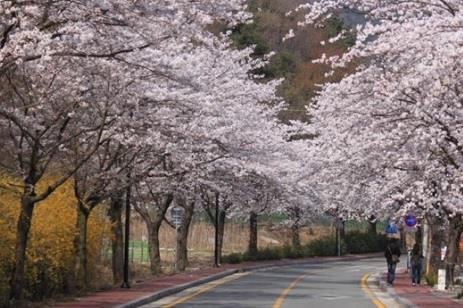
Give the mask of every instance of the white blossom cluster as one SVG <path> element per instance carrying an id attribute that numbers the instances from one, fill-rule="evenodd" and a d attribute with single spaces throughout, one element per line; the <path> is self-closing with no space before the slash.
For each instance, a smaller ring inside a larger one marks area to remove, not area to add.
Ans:
<path id="1" fill-rule="evenodd" d="M 176 191 L 194 196 L 198 185 L 206 185 L 212 190 L 225 193 L 238 204 L 246 204 L 243 196 L 251 184 L 250 177 L 260 179 L 253 182 L 266 182 L 269 191 L 289 192 L 299 179 L 307 142 L 287 142 L 297 128 L 283 125 L 275 119 L 282 105 L 275 92 L 280 80 L 264 82 L 252 73 L 268 61 L 251 57 L 252 49 L 237 50 L 232 48 L 228 34 L 214 35 L 207 28 L 215 22 L 231 25 L 250 21 L 250 17 L 243 0 L 205 0 L 197 1 L 177 0 L 137 1 L 115 0 L 81 1 L 1 1 L 0 6 L 0 135 L 3 143 L 1 167 L 21 176 L 26 184 L 36 185 L 44 174 L 57 172 L 63 176 L 48 190 L 39 195 L 36 200 L 44 198 L 65 179 L 73 176 L 82 199 L 101 201 L 125 185 L 129 177 L 141 190 L 155 187 L 157 192 Z M 273 207 L 280 211 L 283 206 L 275 201 Z M 253 188 L 254 195 L 261 193 L 260 188 Z"/>
<path id="2" fill-rule="evenodd" d="M 313 130 L 319 135 L 319 161 L 320 169 L 318 186 L 327 207 L 333 207 L 335 203 L 346 211 L 362 215 L 381 214 L 396 216 L 412 211 L 418 214 L 445 215 L 449 217 L 463 213 L 463 180 L 462 175 L 463 153 L 462 143 L 463 137 L 462 108 L 463 2 L 454 0 L 396 1 L 321 0 L 312 2 L 300 8 L 308 11 L 305 23 L 316 22 L 334 10 L 349 9 L 366 15 L 366 22 L 355 29 L 357 41 L 342 57 L 325 59 L 335 68 L 352 62 L 359 63 L 356 72 L 337 83 L 324 86 L 311 111 L 314 116 Z"/>

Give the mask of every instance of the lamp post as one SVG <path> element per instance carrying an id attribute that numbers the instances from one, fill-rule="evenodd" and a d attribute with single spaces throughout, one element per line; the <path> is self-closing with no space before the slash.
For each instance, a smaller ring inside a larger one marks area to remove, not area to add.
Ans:
<path id="1" fill-rule="evenodd" d="M 219 237 L 218 233 L 219 225 L 219 193 L 216 193 L 215 208 L 215 222 L 214 220 L 215 228 L 215 234 L 214 261 L 214 265 L 215 267 L 219 267 L 220 265 L 219 254 L 218 243 Z"/>
<path id="2" fill-rule="evenodd" d="M 130 288 L 129 275 L 129 250 L 130 228 L 130 214 L 131 204 L 130 200 L 131 194 L 131 185 L 129 184 L 126 191 L 126 197 L 125 228 L 125 232 L 124 253 L 123 282 L 121 286 L 121 288 Z M 129 179 L 130 181 L 130 175 L 128 175 Z"/>

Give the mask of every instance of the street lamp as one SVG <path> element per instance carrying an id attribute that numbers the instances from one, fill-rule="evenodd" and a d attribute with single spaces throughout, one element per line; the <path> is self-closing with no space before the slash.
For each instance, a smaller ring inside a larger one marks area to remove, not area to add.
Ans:
<path id="1" fill-rule="evenodd" d="M 129 275 L 129 250 L 130 228 L 130 214 L 131 204 L 130 200 L 131 194 L 131 185 L 129 184 L 126 191 L 126 201 L 125 232 L 124 255 L 123 280 L 123 284 L 122 282 L 121 288 L 130 288 Z M 129 176 L 128 175 L 130 181 L 130 174 Z"/>
<path id="2" fill-rule="evenodd" d="M 215 232 L 214 251 L 214 265 L 215 267 L 219 267 L 220 266 L 218 242 L 219 238 L 218 230 L 219 228 L 219 193 L 216 193 L 215 208 L 215 222 L 214 220 L 215 228 Z"/>

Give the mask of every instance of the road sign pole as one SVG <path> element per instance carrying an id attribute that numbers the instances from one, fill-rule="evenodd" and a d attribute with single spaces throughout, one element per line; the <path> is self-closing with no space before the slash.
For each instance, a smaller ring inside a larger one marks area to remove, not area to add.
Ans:
<path id="1" fill-rule="evenodd" d="M 178 269 L 177 260 L 177 256 L 178 234 L 178 226 L 176 223 L 175 228 L 175 237 L 174 254 L 174 270 L 176 273 Z"/>
<path id="2" fill-rule="evenodd" d="M 141 263 L 143 263 L 144 259 L 143 251 L 144 249 L 144 241 L 142 236 L 141 247 Z"/>
<path id="3" fill-rule="evenodd" d="M 178 230 L 181 224 L 182 216 L 182 208 L 178 207 L 173 207 L 171 210 L 171 216 L 172 222 L 175 227 L 175 235 L 174 254 L 174 270 L 176 273 L 178 269 L 177 264 L 177 258 L 178 254 L 177 250 L 178 240 Z"/>

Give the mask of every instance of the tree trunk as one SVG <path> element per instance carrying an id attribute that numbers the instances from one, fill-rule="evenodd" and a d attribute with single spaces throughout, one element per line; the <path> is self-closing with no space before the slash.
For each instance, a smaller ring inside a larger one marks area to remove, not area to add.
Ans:
<path id="1" fill-rule="evenodd" d="M 250 256 L 256 256 L 258 251 L 258 245 L 257 247 L 258 241 L 258 232 L 257 217 L 258 217 L 257 213 L 251 211 L 250 216 L 250 228 L 248 252 Z"/>
<path id="2" fill-rule="evenodd" d="M 415 233 L 415 243 L 419 243 L 421 245 L 423 241 L 423 228 L 421 226 L 417 226 L 417 231 Z"/>
<path id="3" fill-rule="evenodd" d="M 291 233 L 292 243 L 293 248 L 298 249 L 301 247 L 300 238 L 300 227 L 301 217 L 301 209 L 297 207 L 292 207 L 289 212 L 291 221 L 292 221 L 291 229 Z"/>
<path id="4" fill-rule="evenodd" d="M 161 226 L 167 210 L 173 200 L 173 193 L 167 193 L 164 200 L 159 202 L 152 193 L 153 200 L 155 201 L 156 206 L 148 205 L 144 204 L 142 205 L 135 203 L 134 206 L 135 210 L 137 211 L 144 221 L 148 231 L 148 248 L 150 260 L 150 270 L 153 275 L 158 275 L 162 272 L 161 267 L 160 249 L 159 234 L 159 230 Z"/>
<path id="5" fill-rule="evenodd" d="M 85 290 L 89 287 L 88 270 L 87 247 L 87 233 L 88 219 L 90 212 L 81 201 L 78 201 L 77 210 L 76 230 L 76 234 L 74 240 L 75 262 L 75 266 L 74 271 L 75 279 L 74 286 L 79 290 Z"/>
<path id="6" fill-rule="evenodd" d="M 376 225 L 377 227 L 377 223 L 376 220 L 371 219 L 369 220 L 368 221 L 368 233 L 373 234 L 378 234 L 378 231 Z"/>
<path id="7" fill-rule="evenodd" d="M 298 249 L 301 247 L 300 236 L 300 228 L 298 223 L 296 222 L 294 222 L 291 227 L 292 240 L 292 244 L 293 248 Z"/>
<path id="8" fill-rule="evenodd" d="M 340 238 L 343 240 L 345 240 L 346 236 L 346 231 L 345 224 L 346 222 L 343 218 L 342 221 L 340 225 L 341 227 L 339 231 Z"/>
<path id="9" fill-rule="evenodd" d="M 26 252 L 28 237 L 31 225 L 32 216 L 34 207 L 34 203 L 31 196 L 28 194 L 22 196 L 21 203 L 21 208 L 19 218 L 17 225 L 17 231 L 15 251 L 15 264 L 11 281 L 10 299 L 15 300 L 21 300 L 23 297 L 23 291 L 25 279 L 25 270 Z"/>
<path id="10" fill-rule="evenodd" d="M 112 245 L 112 263 L 113 283 L 116 285 L 120 285 L 123 280 L 123 263 L 124 259 L 123 248 L 123 233 L 122 218 L 123 202 L 122 195 L 118 194 L 118 195 L 111 199 L 110 208 L 108 213 L 110 218 L 111 223 Z"/>
<path id="11" fill-rule="evenodd" d="M 441 228 L 444 224 L 443 219 L 436 217 L 429 217 L 428 220 L 429 220 L 430 238 L 430 245 L 429 254 L 428 265 L 426 273 L 429 275 L 436 276 L 437 278 L 438 269 L 443 268 L 441 257 L 441 244 L 445 242 L 445 235 Z"/>
<path id="12" fill-rule="evenodd" d="M 446 260 L 445 258 L 446 264 L 446 277 L 447 275 L 446 283 L 446 287 L 453 289 L 454 285 L 454 277 L 455 265 L 457 264 L 459 251 L 459 243 L 460 239 L 463 229 L 463 223 L 461 215 L 456 215 L 455 217 L 449 218 L 449 234 L 447 247 Z"/>
<path id="13" fill-rule="evenodd" d="M 222 253 L 223 246 L 224 232 L 225 223 L 226 213 L 224 210 L 219 210 L 218 237 L 218 258 L 219 264 L 221 263 Z"/>
<path id="14" fill-rule="evenodd" d="M 189 228 L 192 218 L 194 211 L 194 207 L 195 203 L 193 202 L 183 204 L 184 212 L 181 220 L 181 224 L 178 228 L 177 234 L 176 249 L 176 271 L 185 271 L 188 261 L 187 250 L 188 244 L 187 242 L 188 238 Z"/>
<path id="15" fill-rule="evenodd" d="M 161 267 L 160 248 L 159 235 L 159 231 L 161 224 L 162 220 L 158 223 L 147 223 L 148 231 L 148 237 L 149 247 L 148 247 L 150 259 L 150 270 L 153 275 L 158 275 L 162 272 Z"/>

